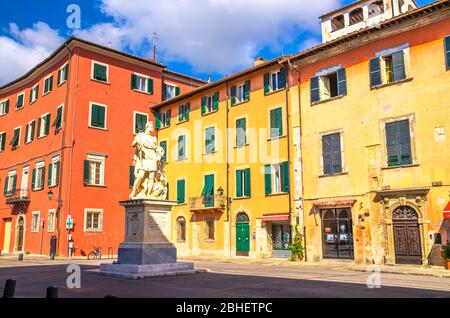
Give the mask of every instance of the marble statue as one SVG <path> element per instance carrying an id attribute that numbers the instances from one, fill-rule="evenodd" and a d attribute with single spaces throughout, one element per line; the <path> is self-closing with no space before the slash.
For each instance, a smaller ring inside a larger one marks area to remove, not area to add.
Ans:
<path id="1" fill-rule="evenodd" d="M 143 133 L 137 133 L 132 145 L 135 149 L 135 153 L 134 158 L 135 168 L 134 172 L 135 176 L 135 180 L 132 192 L 130 195 L 130 199 L 138 199 L 161 200 L 166 199 L 167 191 L 167 179 L 164 170 L 164 163 L 161 161 L 164 155 L 164 149 L 158 146 L 157 138 L 152 135 L 154 128 L 153 122 L 148 122 Z"/>

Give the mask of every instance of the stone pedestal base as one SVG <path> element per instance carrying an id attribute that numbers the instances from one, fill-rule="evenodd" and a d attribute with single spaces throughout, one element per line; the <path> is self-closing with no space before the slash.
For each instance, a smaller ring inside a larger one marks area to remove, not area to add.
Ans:
<path id="1" fill-rule="evenodd" d="M 167 264 L 145 265 L 117 264 L 101 264 L 100 270 L 101 274 L 110 276 L 121 277 L 119 278 L 139 279 L 152 277 L 171 276 L 180 275 L 193 274 L 197 273 L 192 263 L 171 263 Z"/>

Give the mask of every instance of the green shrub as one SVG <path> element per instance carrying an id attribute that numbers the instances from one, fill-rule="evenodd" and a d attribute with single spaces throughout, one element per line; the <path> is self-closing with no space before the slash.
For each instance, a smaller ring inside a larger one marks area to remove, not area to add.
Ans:
<path id="1" fill-rule="evenodd" d="M 442 257 L 448 261 L 450 261 L 450 243 L 448 242 L 447 241 L 447 245 L 443 247 L 442 252 Z"/>
<path id="2" fill-rule="evenodd" d="M 298 259 L 303 259 L 304 257 L 303 237 L 303 236 L 297 228 L 295 228 L 295 233 L 293 241 L 289 248 L 291 252 L 291 261 L 295 261 Z"/>

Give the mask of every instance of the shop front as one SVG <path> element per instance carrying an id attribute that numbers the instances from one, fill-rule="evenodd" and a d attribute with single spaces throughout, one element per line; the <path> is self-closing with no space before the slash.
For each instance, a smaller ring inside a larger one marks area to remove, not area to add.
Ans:
<path id="1" fill-rule="evenodd" d="M 352 228 L 352 217 L 350 208 L 340 208 L 336 209 L 321 209 L 320 212 L 322 223 L 322 237 L 323 259 L 354 259 L 353 231 Z"/>
<path id="2" fill-rule="evenodd" d="M 263 222 L 267 222 L 271 225 L 267 227 L 272 243 L 272 258 L 290 258 L 291 254 L 289 247 L 291 244 L 291 227 L 289 221 L 289 214 L 267 214 L 262 217 Z"/>

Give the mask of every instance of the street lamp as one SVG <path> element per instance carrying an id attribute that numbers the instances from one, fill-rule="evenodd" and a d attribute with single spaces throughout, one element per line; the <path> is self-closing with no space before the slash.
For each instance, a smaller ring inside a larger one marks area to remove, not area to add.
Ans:
<path id="1" fill-rule="evenodd" d="M 221 187 L 219 187 L 219 189 L 217 191 L 218 196 L 223 196 L 224 194 L 224 189 Z"/>
<path id="2" fill-rule="evenodd" d="M 54 195 L 52 190 L 48 190 L 50 191 L 47 193 L 49 201 L 50 200 L 54 199 L 53 198 L 53 194 Z"/>

